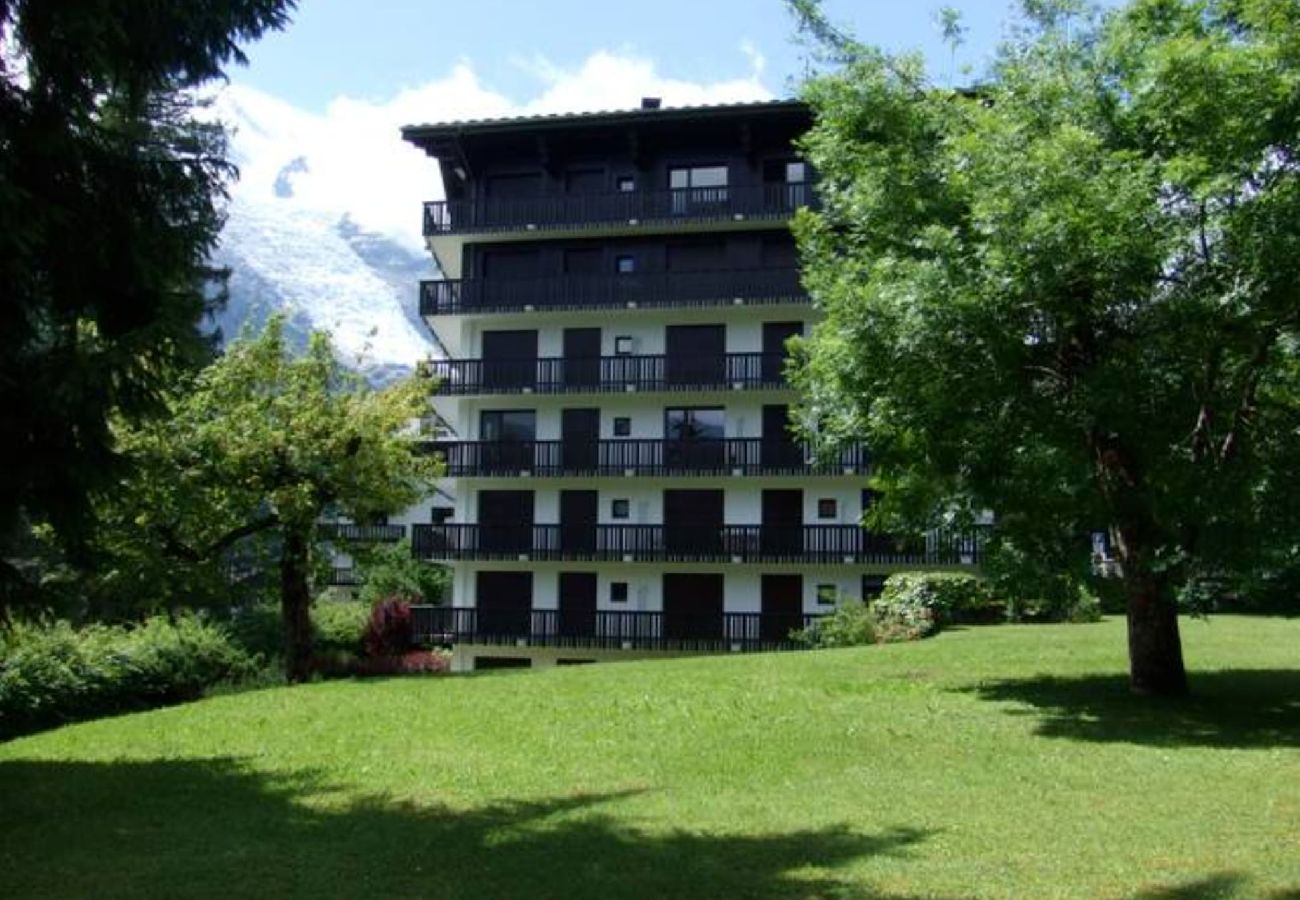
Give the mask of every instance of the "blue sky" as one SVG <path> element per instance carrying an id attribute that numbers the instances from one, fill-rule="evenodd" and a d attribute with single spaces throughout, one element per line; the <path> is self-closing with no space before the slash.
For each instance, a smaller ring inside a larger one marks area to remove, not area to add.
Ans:
<path id="1" fill-rule="evenodd" d="M 242 174 L 235 193 L 253 209 L 293 208 L 297 213 L 335 222 L 343 218 L 420 251 L 416 199 L 435 200 L 443 194 L 436 164 L 400 138 L 401 125 L 487 117 L 630 108 L 644 96 L 659 96 L 667 107 L 748 101 L 792 94 L 806 51 L 793 40 L 794 24 L 782 0 L 637 0 L 633 2 L 477 0 L 458 4 L 440 0 L 303 0 L 291 26 L 246 49 L 251 65 L 231 72 L 231 84 L 222 91 L 217 113 L 232 127 L 234 155 Z M 935 82 L 946 83 L 952 67 L 934 18 L 943 1 L 826 0 L 829 14 L 867 43 L 926 53 Z M 1014 16 L 1010 0 L 947 0 L 961 11 L 969 35 L 958 53 L 956 83 L 969 82 L 961 67 L 982 70 Z M 292 203 L 284 203 L 279 188 L 292 183 Z"/>
<path id="2" fill-rule="evenodd" d="M 235 81 L 262 90 L 307 111 L 320 112 L 339 95 L 380 102 L 396 93 L 446 76 L 459 62 L 472 68 L 483 87 L 522 104 L 538 93 L 549 69 L 575 70 L 597 51 L 651 60 L 662 76 L 700 84 L 752 75 L 756 58 L 763 59 L 760 81 L 773 95 L 789 94 L 791 79 L 802 72 L 802 49 L 792 41 L 793 21 L 781 0 L 650 0 L 599 2 L 592 0 L 474 0 L 465 4 L 437 0 L 303 0 L 291 27 L 247 48 L 251 66 L 233 73 Z M 884 0 L 831 0 L 826 7 L 835 20 L 849 24 L 860 38 L 897 50 L 919 49 L 926 53 L 935 76 L 946 80 L 950 59 L 933 19 L 942 2 L 888 2 Z M 1012 11 L 1010 0 L 948 0 L 962 15 L 969 32 L 957 62 L 978 65 L 992 52 Z"/>

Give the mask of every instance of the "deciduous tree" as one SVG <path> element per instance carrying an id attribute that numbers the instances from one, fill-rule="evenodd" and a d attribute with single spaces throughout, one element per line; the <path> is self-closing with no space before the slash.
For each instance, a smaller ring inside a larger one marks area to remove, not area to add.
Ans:
<path id="1" fill-rule="evenodd" d="M 287 345 L 281 318 L 273 318 L 259 337 L 237 341 L 171 402 L 170 416 L 121 432 L 121 446 L 133 464 L 133 474 L 118 487 L 111 502 L 118 513 L 113 532 L 119 549 L 173 561 L 178 565 L 210 565 L 228 549 L 255 535 L 273 535 L 278 546 L 279 587 L 286 632 L 286 665 L 291 681 L 308 676 L 311 662 L 310 576 L 317 521 L 329 510 L 361 521 L 408 507 L 428 490 L 437 470 L 433 458 L 421 452 L 410 425 L 427 410 L 428 382 L 417 375 L 384 390 L 374 391 L 337 362 L 327 335 L 314 333 L 305 354 L 296 357 Z"/>
<path id="2" fill-rule="evenodd" d="M 928 82 L 921 59 L 869 48 L 828 21 L 815 0 L 792 0 L 801 23 L 837 65 L 804 86 L 817 120 L 803 147 L 819 173 L 822 207 L 797 222 L 806 282 L 827 316 L 808 343 L 799 377 L 811 414 L 831 439 L 866 440 L 894 516 L 919 519 L 954 508 L 990 508 L 1012 527 L 1044 530 L 1110 528 L 1123 569 L 1133 689 L 1175 696 L 1187 690 L 1177 616 L 1177 591 L 1200 576 L 1250 571 L 1262 557 L 1296 561 L 1296 479 L 1300 418 L 1300 8 L 1296 0 L 1140 0 L 1103 15 L 1069 3 L 1025 2 L 1025 23 L 974 90 L 943 90 Z"/>

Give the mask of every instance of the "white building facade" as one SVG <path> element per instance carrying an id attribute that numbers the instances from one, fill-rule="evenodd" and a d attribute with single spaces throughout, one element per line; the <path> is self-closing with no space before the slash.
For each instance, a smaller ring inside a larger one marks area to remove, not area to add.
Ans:
<path id="1" fill-rule="evenodd" d="M 871 595 L 891 570 L 973 565 L 979 549 L 971 539 L 939 533 L 906 545 L 859 526 L 871 499 L 864 448 L 819 458 L 789 429 L 789 414 L 797 399 L 784 374 L 788 338 L 807 333 L 817 314 L 800 284 L 789 220 L 798 207 L 814 201 L 810 173 L 793 146 L 811 120 L 803 104 L 784 102 L 663 110 L 654 103 L 626 112 L 408 127 L 403 136 L 439 160 L 448 200 L 425 204 L 425 235 L 445 279 L 421 285 L 421 311 L 452 357 L 436 365 L 435 409 L 455 433 L 438 445 L 455 503 L 451 517 L 411 527 L 415 553 L 453 568 L 452 607 L 416 611 L 422 639 L 450 644 L 457 669 L 586 662 L 643 655 L 780 649 L 843 598 Z"/>

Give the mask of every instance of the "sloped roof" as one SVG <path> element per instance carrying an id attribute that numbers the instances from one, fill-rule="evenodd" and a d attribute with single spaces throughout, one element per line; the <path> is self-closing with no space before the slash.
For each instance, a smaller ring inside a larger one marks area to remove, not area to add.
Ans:
<path id="1" fill-rule="evenodd" d="M 624 124 L 695 119 L 718 116 L 743 115 L 755 112 L 769 111 L 807 112 L 808 106 L 800 100 L 780 99 L 772 100 L 687 106 L 541 114 L 521 116 L 474 119 L 403 126 L 401 130 L 404 140 L 420 143 L 461 136 L 554 127 L 558 129 L 596 124 Z"/>

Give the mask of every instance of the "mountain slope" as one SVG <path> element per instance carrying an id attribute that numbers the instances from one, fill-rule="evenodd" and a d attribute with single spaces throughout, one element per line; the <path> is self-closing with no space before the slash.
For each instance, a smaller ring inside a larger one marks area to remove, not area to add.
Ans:
<path id="1" fill-rule="evenodd" d="M 312 329 L 331 332 L 342 361 L 364 373 L 372 382 L 382 383 L 410 371 L 416 363 L 434 353 L 436 345 L 417 314 L 418 281 L 437 272 L 414 230 L 400 239 L 365 226 L 365 210 L 347 209 L 350 193 L 326 191 L 314 160 L 322 143 L 310 117 L 248 89 L 230 87 L 217 98 L 214 111 L 232 129 L 231 154 L 242 174 L 232 191 L 227 221 L 214 262 L 230 269 L 229 302 L 213 323 L 228 340 L 247 327 L 259 327 L 272 313 L 285 314 L 292 337 L 301 344 Z M 418 222 L 418 194 L 411 194 L 411 222 Z"/>

